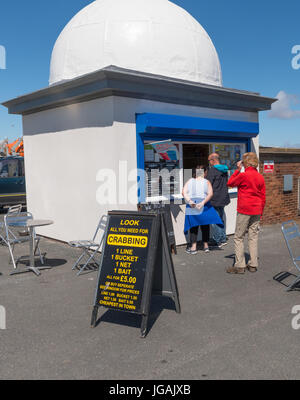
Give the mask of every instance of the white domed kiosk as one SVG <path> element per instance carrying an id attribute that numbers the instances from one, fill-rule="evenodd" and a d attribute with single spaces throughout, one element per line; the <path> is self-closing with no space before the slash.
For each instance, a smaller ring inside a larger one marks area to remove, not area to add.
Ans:
<path id="1" fill-rule="evenodd" d="M 78 13 L 67 25 L 57 40 L 52 55 L 50 73 L 50 85 L 75 78 L 98 70 L 111 65 L 129 69 L 211 85 L 222 86 L 221 68 L 216 50 L 209 36 L 199 23 L 188 13 L 182 8 L 167 0 L 96 0 Z"/>
<path id="2" fill-rule="evenodd" d="M 3 103 L 11 113 L 23 115 L 23 130 L 25 157 L 27 201 L 28 209 L 36 218 L 53 220 L 56 224 L 39 230 L 40 234 L 63 241 L 91 238 L 100 216 L 111 210 L 136 210 L 139 203 L 170 202 L 177 245 L 187 242 L 183 232 L 185 208 L 181 193 L 187 170 L 207 162 L 209 152 L 219 151 L 222 162 L 231 167 L 245 151 L 258 151 L 258 112 L 270 109 L 274 99 L 263 97 L 256 93 L 224 88 L 222 82 L 220 62 L 214 46 L 208 35 L 198 22 L 184 10 L 168 0 L 96 0 L 79 12 L 67 25 L 58 38 L 53 50 L 50 71 L 50 87 Z M 149 184 L 146 179 L 152 171 L 160 173 L 167 168 L 174 176 L 174 183 L 167 179 L 163 187 L 170 190 L 167 194 Z M 231 203 L 226 209 L 227 234 L 234 233 L 237 198 L 236 193 L 231 193 Z M 153 149 L 151 142 L 170 141 L 173 147 L 172 160 L 162 159 Z"/>

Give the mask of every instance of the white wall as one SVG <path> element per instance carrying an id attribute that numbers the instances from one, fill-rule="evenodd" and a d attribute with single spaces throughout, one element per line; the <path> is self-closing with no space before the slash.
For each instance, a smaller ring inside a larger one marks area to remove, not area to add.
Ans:
<path id="1" fill-rule="evenodd" d="M 40 234 L 64 241 L 90 238 L 95 230 L 99 217 L 112 209 L 136 210 L 136 204 L 99 204 L 95 196 L 101 183 L 96 180 L 97 172 L 103 168 L 115 170 L 119 179 L 119 161 L 127 161 L 128 171 L 136 169 L 137 164 L 136 151 L 136 132 L 135 117 L 136 113 L 156 113 L 257 122 L 257 114 L 224 110 L 216 110 L 117 97 L 109 97 L 49 110 L 23 117 L 26 178 L 28 209 L 37 218 L 54 219 L 55 225 L 39 229 Z M 179 211 L 175 216 L 175 232 L 178 245 L 184 243 L 185 239 L 183 234 L 184 206 L 181 206 Z M 228 233 L 233 233 L 235 226 L 236 198 L 226 210 L 228 227 Z M 130 182 L 128 188 L 135 186 L 137 182 Z M 254 145 L 257 149 L 258 140 Z M 123 185 L 125 179 L 121 177 Z"/>
<path id="2" fill-rule="evenodd" d="M 210 118 L 257 123 L 258 121 L 258 114 L 253 112 L 247 112 L 215 109 L 200 107 L 188 106 L 143 100 L 125 98 L 121 97 L 114 97 L 114 120 L 135 123 L 135 113 L 152 113 L 176 115 L 204 118 Z"/>
<path id="3" fill-rule="evenodd" d="M 96 195 L 100 183 L 96 181 L 97 172 L 101 169 L 108 168 L 118 171 L 120 159 L 128 159 L 129 168 L 136 168 L 136 142 L 135 135 L 131 132 L 126 130 L 126 126 L 119 127 L 113 125 L 112 112 L 112 99 L 97 100 L 43 112 L 24 117 L 24 144 L 28 209 L 37 218 L 54 219 L 55 225 L 40 229 L 39 233 L 59 240 L 66 241 L 91 238 L 100 216 L 106 213 L 108 209 L 117 209 L 117 205 L 109 206 L 97 204 Z"/>

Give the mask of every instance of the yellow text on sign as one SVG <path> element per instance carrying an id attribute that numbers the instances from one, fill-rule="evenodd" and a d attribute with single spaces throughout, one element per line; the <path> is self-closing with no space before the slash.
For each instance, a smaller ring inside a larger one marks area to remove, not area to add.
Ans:
<path id="1" fill-rule="evenodd" d="M 107 244 L 113 246 L 120 246 L 131 247 L 146 248 L 148 244 L 148 238 L 144 236 L 134 236 L 120 235 L 110 234 L 108 237 Z"/>
<path id="2" fill-rule="evenodd" d="M 122 220 L 120 223 L 120 225 L 127 226 L 139 226 L 140 221 L 136 220 Z"/>

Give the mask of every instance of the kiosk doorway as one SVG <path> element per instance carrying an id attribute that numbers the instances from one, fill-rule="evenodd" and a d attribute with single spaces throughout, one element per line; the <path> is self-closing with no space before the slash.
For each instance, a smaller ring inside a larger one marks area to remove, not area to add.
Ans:
<path id="1" fill-rule="evenodd" d="M 192 143 L 194 144 L 183 144 L 183 160 L 184 180 L 185 183 L 191 177 L 191 173 L 192 169 L 197 167 L 201 165 L 206 166 L 209 164 L 208 159 L 210 152 L 210 144 L 198 144 Z"/>

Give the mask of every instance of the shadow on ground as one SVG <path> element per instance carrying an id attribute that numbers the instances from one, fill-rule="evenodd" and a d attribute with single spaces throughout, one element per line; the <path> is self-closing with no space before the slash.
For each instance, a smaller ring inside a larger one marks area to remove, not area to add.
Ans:
<path id="1" fill-rule="evenodd" d="M 52 268 L 55 268 L 60 267 L 66 264 L 67 264 L 68 261 L 65 259 L 58 259 L 51 258 L 51 259 L 44 257 L 44 264 L 41 263 L 40 259 L 36 258 L 35 261 L 35 267 L 40 268 L 38 267 L 48 266 Z M 20 260 L 18 263 L 18 265 L 27 266 L 29 266 L 29 260 Z"/>
<path id="2" fill-rule="evenodd" d="M 126 326 L 128 327 L 141 328 L 142 316 L 136 314 L 126 313 L 118 311 L 111 310 L 107 310 L 97 321 L 96 326 L 97 327 L 103 322 Z M 169 298 L 160 296 L 153 296 L 152 299 L 149 319 L 148 324 L 148 328 L 147 332 L 149 334 L 156 321 L 157 321 L 164 309 L 176 311 L 175 305 L 173 301 Z"/>
<path id="3" fill-rule="evenodd" d="M 282 271 L 274 276 L 273 279 L 277 282 L 281 284 L 287 288 L 298 278 L 298 276 L 289 272 L 285 271 Z M 291 290 L 298 291 L 300 291 L 300 282 L 299 282 L 294 285 L 293 286 Z M 291 278 L 293 277 L 294 279 L 292 280 Z"/>

